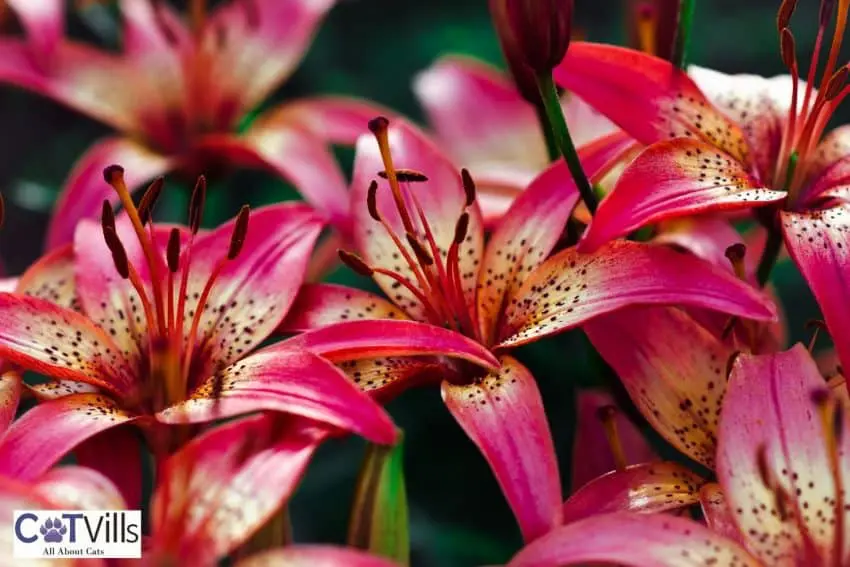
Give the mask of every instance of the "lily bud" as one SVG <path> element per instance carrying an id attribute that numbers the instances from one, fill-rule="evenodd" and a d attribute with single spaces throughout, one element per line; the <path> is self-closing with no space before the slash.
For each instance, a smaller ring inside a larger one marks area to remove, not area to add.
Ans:
<path id="1" fill-rule="evenodd" d="M 524 99 L 533 104 L 539 104 L 540 96 L 534 72 L 525 62 L 517 43 L 507 15 L 507 9 L 506 0 L 490 0 L 489 4 L 492 19 L 504 57 L 515 85 Z"/>
<path id="2" fill-rule="evenodd" d="M 509 23 L 519 51 L 528 67 L 537 73 L 549 73 L 563 60 L 570 42 L 572 22 L 573 0 L 504 0 L 507 19 Z"/>

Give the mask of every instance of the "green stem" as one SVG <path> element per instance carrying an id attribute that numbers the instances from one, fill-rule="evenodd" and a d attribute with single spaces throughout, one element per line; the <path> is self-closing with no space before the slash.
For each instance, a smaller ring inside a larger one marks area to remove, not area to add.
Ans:
<path id="1" fill-rule="evenodd" d="M 553 162 L 561 156 L 555 139 L 550 128 L 547 127 L 548 122 L 544 105 L 540 102 L 534 105 L 540 125 L 544 135 L 547 152 L 550 162 Z"/>
<path id="2" fill-rule="evenodd" d="M 687 64 L 687 52 L 689 47 L 691 31 L 695 7 L 695 0 L 680 0 L 679 16 L 672 61 L 674 65 L 683 70 L 686 70 Z"/>
<path id="3" fill-rule="evenodd" d="M 764 287 L 768 280 L 771 272 L 776 263 L 783 242 L 781 231 L 774 227 L 769 227 L 767 240 L 757 268 L 757 280 L 760 286 Z"/>
<path id="4" fill-rule="evenodd" d="M 579 191 L 581 197 L 591 214 L 595 214 L 598 204 L 592 187 L 582 167 L 575 147 L 572 141 L 563 113 L 557 89 L 550 73 L 538 75 L 537 80 L 545 112 L 548 129 L 551 133 L 563 158 L 566 162 Z"/>

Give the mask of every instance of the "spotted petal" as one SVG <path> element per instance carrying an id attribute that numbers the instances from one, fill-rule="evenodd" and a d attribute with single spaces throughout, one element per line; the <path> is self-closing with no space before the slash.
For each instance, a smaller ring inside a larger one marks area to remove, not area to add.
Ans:
<path id="1" fill-rule="evenodd" d="M 405 315 L 393 304 L 380 296 L 367 291 L 335 284 L 305 284 L 299 291 L 295 301 L 286 318 L 277 330 L 283 332 L 299 332 L 322 327 L 326 325 L 345 321 L 369 319 L 404 319 Z"/>
<path id="2" fill-rule="evenodd" d="M 552 257 L 530 274 L 509 305 L 499 347 L 517 346 L 585 323 L 593 318 L 628 306 L 655 304 L 678 304 L 709 309 L 760 320 L 773 320 L 776 316 L 775 306 L 766 296 L 738 280 L 728 272 L 692 256 L 663 247 L 624 241 L 613 241 L 591 254 L 581 254 L 574 248 L 565 250 Z"/>
<path id="3" fill-rule="evenodd" d="M 745 164 L 744 169 L 748 169 L 752 161 L 751 151 L 743 131 L 709 102 L 693 81 L 668 61 L 648 54 L 616 46 L 573 41 L 564 60 L 554 71 L 556 82 L 574 92 L 640 142 L 647 145 L 669 138 L 688 137 L 716 147 Z"/>
<path id="4" fill-rule="evenodd" d="M 121 408 L 109 397 L 97 394 L 77 394 L 36 405 L 13 423 L 0 444 L 0 475 L 25 480 L 37 478 L 83 441 L 101 432 L 136 419 Z M 107 453 L 101 458 L 112 458 Z"/>
<path id="5" fill-rule="evenodd" d="M 691 458 L 709 467 L 713 467 L 716 448 L 716 437 L 721 405 L 725 388 L 725 368 L 735 350 L 714 336 L 683 311 L 672 307 L 627 308 L 590 322 L 584 328 L 594 346 L 609 365 L 613 367 L 635 404 L 654 429 L 678 449 Z"/>
<path id="6" fill-rule="evenodd" d="M 465 208 L 466 197 L 458 170 L 436 144 L 410 124 L 397 120 L 389 127 L 389 142 L 395 167 L 415 170 L 425 174 L 429 180 L 425 182 L 402 183 L 403 198 L 410 213 L 413 227 L 431 255 L 435 256 L 424 237 L 424 228 L 417 214 L 414 199 L 420 203 L 443 262 L 454 240 L 457 222 Z M 384 228 L 372 218 L 367 206 L 367 193 L 371 180 L 378 179 L 377 208 L 400 241 L 402 247 L 414 259 L 413 251 L 406 242 L 405 231 L 388 182 L 378 177 L 378 173 L 384 169 L 377 143 L 372 136 L 365 136 L 358 140 L 352 186 L 352 211 L 354 240 L 366 263 L 399 273 L 421 289 L 408 264 Z M 473 204 L 468 211 L 470 215 L 466 239 L 459 247 L 459 269 L 467 307 L 472 309 L 476 283 L 483 246 L 482 220 L 477 205 Z M 375 280 L 388 296 L 414 319 L 426 320 L 425 310 L 419 300 L 409 291 L 386 276 L 376 276 Z"/>
<path id="7" fill-rule="evenodd" d="M 564 523 L 571 523 L 593 515 L 615 512 L 657 513 L 679 509 L 695 504 L 699 501 L 699 490 L 704 480 L 684 466 L 673 462 L 656 462 L 633 465 L 618 471 L 612 471 L 588 483 L 566 501 L 563 508 Z"/>
<path id="8" fill-rule="evenodd" d="M 700 501 L 701 507 L 706 524 L 713 531 L 738 542 L 745 545 L 742 535 L 735 524 L 732 512 L 729 508 L 728 503 L 721 487 L 715 483 L 706 483 L 700 490 Z"/>
<path id="9" fill-rule="evenodd" d="M 487 348 L 457 332 L 427 324 L 410 321 L 375 320 L 371 321 L 357 321 L 338 323 L 303 333 L 277 344 L 276 348 L 289 349 L 304 349 L 335 362 L 387 356 L 413 356 L 440 355 L 463 359 L 488 369 L 496 369 L 500 364 Z"/>
<path id="10" fill-rule="evenodd" d="M 118 199 L 116 192 L 103 181 L 103 169 L 110 165 L 119 164 L 125 168 L 125 181 L 130 189 L 135 189 L 147 181 L 170 170 L 174 165 L 172 160 L 145 148 L 134 141 L 127 138 L 112 137 L 103 140 L 90 147 L 87 151 L 75 164 L 64 185 L 55 206 L 48 229 L 46 245 L 51 248 L 73 241 L 75 228 L 80 220 L 98 218 L 101 210 L 102 202 L 106 199 L 114 204 Z"/>
<path id="11" fill-rule="evenodd" d="M 102 330 L 81 314 L 57 306 L 46 300 L 7 293 L 0 294 L 0 356 L 31 370 L 56 378 L 82 381 L 118 394 L 130 392 L 135 385 L 135 375 L 119 348 Z"/>
<path id="12" fill-rule="evenodd" d="M 702 567 L 706 565 L 745 567 L 759 567 L 763 565 L 735 543 L 688 519 L 657 515 L 645 515 L 625 513 L 616 513 L 596 516 L 558 528 L 523 549 L 505 567 L 562 567 L 591 564 L 614 564 L 635 567 Z"/>
<path id="13" fill-rule="evenodd" d="M 625 168 L 612 192 L 600 205 L 590 227 L 581 240 L 580 249 L 591 252 L 605 242 L 626 235 L 631 231 L 646 225 L 673 218 L 722 211 L 732 211 L 766 205 L 784 199 L 785 192 L 766 189 L 760 181 L 748 174 L 744 165 L 729 155 L 702 142 L 685 138 L 678 138 L 654 144 L 646 149 Z"/>
<path id="14" fill-rule="evenodd" d="M 782 225 L 787 249 L 808 283 L 818 302 L 834 342 L 839 359 L 844 368 L 850 368 L 850 314 L 846 308 L 850 299 L 850 263 L 847 258 L 850 253 L 850 205 L 842 205 L 831 209 L 799 213 L 782 212 Z"/>
<path id="15" fill-rule="evenodd" d="M 376 443 L 391 444 L 395 437 L 395 429 L 390 419 L 379 406 L 364 394 L 338 369 L 318 356 L 307 352 L 271 347 L 258 352 L 222 370 L 209 378 L 193 391 L 188 400 L 169 407 L 156 415 L 159 420 L 166 423 L 199 423 L 236 415 L 260 411 L 275 411 L 299 415 L 361 435 Z"/>
<path id="16" fill-rule="evenodd" d="M 160 552 L 168 550 L 183 562 L 198 564 L 211 564 L 230 553 L 254 533 L 285 503 L 295 490 L 315 450 L 325 435 L 314 423 L 306 420 L 287 420 L 267 415 L 259 415 L 242 419 L 214 428 L 186 445 L 167 461 L 152 504 L 153 548 Z"/>
<path id="17" fill-rule="evenodd" d="M 826 436 L 831 435 L 833 427 L 847 428 L 846 412 L 839 415 L 840 424 L 834 425 L 831 417 L 827 420 L 830 431 L 825 431 L 823 420 L 812 399 L 814 392 L 825 390 L 826 384 L 805 348 L 799 344 L 788 351 L 762 356 L 742 355 L 736 360 L 729 380 L 719 433 L 718 476 L 736 523 L 751 550 L 772 565 L 833 564 L 834 540 L 836 536 L 835 511 L 836 489 L 831 472 L 829 450 L 838 450 L 838 474 L 845 479 L 850 478 L 850 465 L 846 457 L 850 448 L 850 439 L 843 435 L 837 447 L 830 449 Z M 849 515 L 839 499 L 839 510 L 843 516 L 844 542 L 850 536 Z M 846 550 L 834 564 L 845 564 L 848 555 Z M 806 528 L 807 535 L 801 535 L 800 524 Z"/>
<path id="18" fill-rule="evenodd" d="M 326 545 L 296 545 L 267 551 L 252 556 L 237 563 L 237 567 L 278 567 L 282 566 L 291 567 L 397 567 L 397 564 L 385 558 L 367 554 L 366 552 L 351 548 L 337 547 Z"/>
<path id="19" fill-rule="evenodd" d="M 561 523 L 561 487 L 554 446 L 540 395 L 534 378 L 527 369 L 512 357 L 502 356 L 500 370 L 468 384 L 443 383 L 442 394 L 446 406 L 473 442 L 479 447 L 497 479 L 515 515 L 525 540 L 532 541 Z"/>
<path id="20" fill-rule="evenodd" d="M 21 395 L 23 382 L 19 372 L 9 371 L 0 375 L 0 436 L 7 429 L 14 419 L 17 411 Z"/>
<path id="21" fill-rule="evenodd" d="M 43 256 L 28 268 L 20 278 L 16 286 L 12 291 L 50 301 L 57 305 L 77 311 L 81 309 L 76 289 L 74 271 L 74 252 L 71 244 L 59 247 Z"/>

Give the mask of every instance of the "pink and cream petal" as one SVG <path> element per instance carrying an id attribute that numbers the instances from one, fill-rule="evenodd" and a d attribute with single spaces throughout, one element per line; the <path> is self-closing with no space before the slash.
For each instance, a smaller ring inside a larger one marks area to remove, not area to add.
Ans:
<path id="1" fill-rule="evenodd" d="M 638 141 L 647 145 L 670 138 L 687 137 L 718 148 L 749 167 L 753 157 L 745 135 L 741 128 L 710 103 L 691 78 L 667 61 L 651 55 L 622 47 L 584 42 L 573 42 L 564 60 L 554 71 L 556 82 L 573 92 L 610 119 Z"/>
<path id="2" fill-rule="evenodd" d="M 184 23 L 179 14 L 167 4 L 160 2 L 151 2 L 147 0 L 122 0 L 120 7 L 123 20 L 122 40 L 124 53 L 129 57 L 147 58 L 156 57 L 173 57 L 177 55 L 177 48 L 186 45 L 187 40 L 191 39 L 191 33 Z"/>
<path id="3" fill-rule="evenodd" d="M 476 444 L 489 464 L 518 522 L 525 541 L 532 541 L 559 525 L 562 521 L 560 480 L 554 447 L 540 394 L 533 376 L 515 359 L 504 355 L 500 360 L 502 366 L 498 372 L 487 375 L 468 384 L 443 383 L 442 394 L 446 406 L 472 441 Z"/>
<path id="4" fill-rule="evenodd" d="M 330 149 L 322 140 L 303 129 L 287 124 L 255 125 L 241 136 L 218 134 L 209 135 L 198 140 L 199 148 L 233 165 L 266 169 L 292 184 L 301 194 L 329 223 L 343 231 L 347 230 L 349 223 L 349 208 L 350 198 L 344 176 Z"/>
<path id="5" fill-rule="evenodd" d="M 617 466 L 600 413 L 614 410 L 613 421 L 627 464 L 645 463 L 659 460 L 655 452 L 632 420 L 622 412 L 617 410 L 616 400 L 609 394 L 600 390 L 582 390 L 577 395 L 577 406 L 576 429 L 572 452 L 571 493 L 600 476 L 616 469 Z"/>
<path id="6" fill-rule="evenodd" d="M 103 169 L 110 165 L 119 164 L 125 168 L 125 180 L 129 188 L 136 189 L 145 182 L 170 170 L 173 166 L 172 160 L 149 150 L 127 138 L 110 137 L 97 142 L 76 162 L 63 187 L 54 209 L 48 229 L 46 247 L 51 249 L 73 241 L 76 226 L 83 219 L 98 219 L 104 199 L 114 203 L 118 200 L 116 192 L 103 180 Z"/>
<path id="7" fill-rule="evenodd" d="M 338 322 L 376 319 L 405 319 L 403 312 L 393 304 L 380 296 L 364 290 L 340 285 L 319 283 L 321 284 L 307 284 L 302 286 L 286 318 L 278 328 L 279 332 L 300 332 L 318 328 Z"/>
<path id="8" fill-rule="evenodd" d="M 354 98 L 338 96 L 320 96 L 287 102 L 264 113 L 258 120 L 262 127 L 269 127 L 274 124 L 284 124 L 295 125 L 309 132 L 327 143 L 354 145 L 360 136 L 369 133 L 368 126 L 369 120 L 380 115 L 391 117 L 394 113 L 388 109 L 368 101 Z"/>
<path id="9" fill-rule="evenodd" d="M 640 305 L 677 304 L 690 307 L 699 307 L 758 320 L 772 320 L 776 318 L 776 308 L 767 296 L 735 278 L 732 274 L 693 256 L 664 247 L 625 241 L 613 241 L 591 254 L 583 254 L 571 248 L 558 253 L 531 273 L 508 305 L 504 326 L 500 334 L 500 347 L 517 346 L 585 323 L 593 318 L 626 307 Z"/>
<path id="10" fill-rule="evenodd" d="M 498 361 L 489 350 L 482 345 L 456 332 L 432 325 L 410 321 L 374 320 L 343 322 L 305 332 L 277 344 L 270 349 L 306 350 L 319 355 L 333 362 L 380 357 L 411 356 L 444 356 L 462 359 L 487 369 L 494 370 L 499 367 Z"/>
<path id="11" fill-rule="evenodd" d="M 451 367 L 437 357 L 417 356 L 398 356 L 361 359 L 339 362 L 338 365 L 359 388 L 375 399 L 383 403 L 398 394 L 411 388 L 429 383 L 436 383 L 452 372 Z"/>
<path id="12" fill-rule="evenodd" d="M 35 479 L 48 470 L 81 443 L 91 437 L 109 429 L 132 421 L 136 418 L 124 410 L 111 398 L 97 394 L 78 394 L 39 404 L 26 412 L 9 427 L 0 444 L 0 475 L 23 480 Z M 111 459 L 111 455 L 103 453 L 102 458 Z"/>
<path id="13" fill-rule="evenodd" d="M 265 551 L 238 562 L 236 567 L 278 567 L 282 566 L 291 567 L 397 567 L 396 563 L 385 558 L 372 555 L 357 549 L 313 544 L 292 545 L 282 548 Z"/>
<path id="14" fill-rule="evenodd" d="M 312 209 L 302 203 L 286 203 L 257 209 L 251 213 L 243 246 L 238 256 L 232 260 L 226 260 L 234 229 L 235 219 L 200 237 L 181 255 L 181 266 L 189 265 L 189 280 L 185 308 L 189 314 L 201 309 L 196 339 L 205 363 L 197 367 L 200 373 L 231 364 L 265 340 L 283 320 L 293 302 L 304 279 L 311 252 L 322 228 L 322 222 Z M 204 286 L 223 260 L 225 262 L 215 283 L 208 301 L 202 306 L 198 306 Z M 193 322 L 188 316 L 184 322 L 184 335 L 188 337 Z"/>
<path id="15" fill-rule="evenodd" d="M 846 548 L 839 560 L 833 560 L 836 533 L 835 510 L 836 489 L 831 470 L 830 450 L 838 451 L 837 472 L 844 479 L 850 478 L 850 465 L 845 457 L 850 449 L 850 440 L 845 436 L 831 449 L 827 438 L 833 427 L 847 428 L 847 413 L 839 414 L 840 425 L 833 425 L 833 417 L 828 419 L 828 432 L 812 397 L 817 391 L 826 391 L 826 383 L 803 345 L 798 344 L 788 351 L 761 356 L 743 355 L 737 358 L 730 377 L 720 426 L 717 472 L 735 521 L 750 550 L 771 565 L 843 564 L 847 561 Z M 848 537 L 848 510 L 840 504 L 844 542 Z"/>
<path id="16" fill-rule="evenodd" d="M 744 242 L 743 238 L 735 229 L 729 221 L 719 216 L 702 216 L 704 217 L 683 218 L 670 221 L 661 224 L 658 235 L 653 238 L 653 243 L 670 245 L 687 251 L 719 267 L 733 271 L 733 266 L 725 254 L 730 246 Z M 756 256 L 761 247 L 747 248 L 748 256 Z"/>
<path id="17" fill-rule="evenodd" d="M 289 498 L 295 490 L 314 452 L 326 435 L 313 422 L 260 415 L 234 421 L 210 430 L 185 446 L 166 462 L 152 505 L 152 526 L 154 546 L 158 551 L 169 551 L 181 560 L 197 564 L 212 564 L 230 553 L 257 531 Z"/>
<path id="18" fill-rule="evenodd" d="M 28 43 L 41 64 L 49 67 L 56 45 L 64 40 L 64 12 L 65 4 L 63 0 L 5 0 L 6 4 L 14 11 L 25 30 Z"/>
<path id="19" fill-rule="evenodd" d="M 703 142 L 685 138 L 678 138 L 654 144 L 646 149 L 625 168 L 612 192 L 603 200 L 579 246 L 583 251 L 592 251 L 605 242 L 621 237 L 638 228 L 665 220 L 706 213 L 733 211 L 767 205 L 785 199 L 785 192 L 767 189 L 756 178 L 748 174 L 744 165 L 729 155 Z"/>
<path id="20" fill-rule="evenodd" d="M 829 132 L 821 141 L 804 163 L 807 182 L 810 186 L 838 161 L 850 154 L 850 125 L 843 125 Z M 809 191 L 804 189 L 804 195 L 809 195 Z"/>
<path id="21" fill-rule="evenodd" d="M 574 144 L 578 147 L 612 134 L 618 131 L 617 126 L 574 93 L 566 91 L 561 98 L 561 106 Z"/>
<path id="22" fill-rule="evenodd" d="M 734 542 L 689 519 L 658 515 L 646 515 L 627 513 L 614 513 L 591 517 L 556 529 L 524 548 L 505 567 L 563 567 L 593 564 L 614 564 L 632 567 L 702 567 L 708 565 L 744 567 L 762 567 L 763 564 Z"/>
<path id="23" fill-rule="evenodd" d="M 143 459 L 141 439 L 136 428 L 128 425 L 107 429 L 85 440 L 76 447 L 73 453 L 77 464 L 97 472 L 112 483 L 128 509 L 138 509 L 142 508 L 143 472 L 146 465 Z M 103 455 L 110 455 L 108 459 Z"/>
<path id="24" fill-rule="evenodd" d="M 26 385 L 27 389 L 34 395 L 37 400 L 42 401 L 52 400 L 73 394 L 92 393 L 98 393 L 99 389 L 91 384 L 72 380 L 50 380 L 38 384 Z"/>
<path id="25" fill-rule="evenodd" d="M 835 161 L 821 171 L 820 175 L 812 178 L 808 186 L 805 186 L 797 200 L 798 208 L 819 208 L 820 204 L 829 199 L 837 199 L 845 202 L 850 201 L 850 155 L 846 154 Z"/>
<path id="26" fill-rule="evenodd" d="M 429 181 L 402 184 L 403 197 L 420 241 L 431 251 L 424 237 L 424 229 L 416 212 L 413 197 L 420 203 L 443 262 L 453 242 L 458 219 L 465 210 L 466 196 L 458 170 L 438 146 L 415 127 L 398 119 L 390 125 L 388 137 L 395 168 L 413 169 L 426 175 Z M 384 169 L 377 143 L 372 135 L 362 137 L 357 143 L 352 186 L 352 210 L 354 241 L 364 260 L 371 265 L 397 272 L 419 287 L 411 270 L 384 228 L 372 218 L 367 206 L 367 191 L 372 180 L 377 180 L 376 208 L 395 233 L 411 257 L 415 257 L 405 238 L 405 231 L 388 183 L 377 175 Z M 473 204 L 468 210 L 469 220 L 466 239 L 459 247 L 459 270 L 467 306 L 472 310 L 480 260 L 483 250 L 483 232 L 481 215 L 477 205 Z M 386 276 L 375 276 L 375 280 L 388 296 L 414 319 L 425 320 L 425 311 L 419 300 L 409 291 Z"/>
<path id="27" fill-rule="evenodd" d="M 0 375 L 0 436 L 5 431 L 13 421 L 17 412 L 23 388 L 23 381 L 20 374 L 15 371 L 8 371 Z"/>
<path id="28" fill-rule="evenodd" d="M 76 288 L 74 270 L 75 259 L 72 245 L 70 243 L 48 252 L 29 267 L 19 279 L 15 287 L 11 291 L 47 300 L 59 306 L 78 311 L 82 310 Z"/>
<path id="29" fill-rule="evenodd" d="M 231 2 L 222 5 L 211 14 L 205 29 L 205 41 L 218 47 L 210 76 L 216 78 L 210 90 L 218 96 L 220 103 L 230 103 L 243 113 L 255 107 L 292 73 L 305 54 L 324 16 L 334 4 L 334 0 L 295 0 L 284 2 L 277 0 L 255 0 L 251 2 Z"/>
<path id="30" fill-rule="evenodd" d="M 45 300 L 13 294 L 2 293 L 0 300 L 0 356 L 25 368 L 55 378 L 86 382 L 117 394 L 128 394 L 136 386 L 134 372 L 116 344 L 88 318 L 74 311 L 59 307 Z"/>
<path id="31" fill-rule="evenodd" d="M 118 489 L 110 481 L 107 477 L 94 470 L 80 466 L 66 466 L 54 468 L 40 477 L 34 487 L 34 492 L 48 500 L 57 507 L 74 510 L 105 510 L 138 509 L 139 504 L 128 506 Z"/>
<path id="32" fill-rule="evenodd" d="M 666 461 L 633 465 L 621 470 L 612 471 L 589 482 L 580 489 L 565 502 L 563 508 L 563 523 L 568 524 L 595 515 L 616 512 L 626 512 L 650 514 L 672 511 L 687 507 L 698 503 L 700 486 L 706 481 L 681 464 Z"/>
<path id="33" fill-rule="evenodd" d="M 594 346 L 603 358 L 616 372 L 636 406 L 657 432 L 685 455 L 710 468 L 714 466 L 717 430 L 726 381 L 726 365 L 735 352 L 732 347 L 723 343 L 683 311 L 673 307 L 637 307 L 622 310 L 590 322 L 583 327 Z"/>
<path id="34" fill-rule="evenodd" d="M 700 490 L 699 496 L 701 508 L 706 525 L 714 532 L 736 541 L 745 546 L 745 542 L 735 523 L 733 514 L 729 507 L 722 489 L 717 483 L 706 483 Z"/>
<path id="35" fill-rule="evenodd" d="M 847 259 L 850 254 L 850 205 L 843 205 L 826 210 L 803 212 L 782 212 L 782 225 L 787 249 L 806 280 L 818 303 L 835 344 L 839 360 L 844 368 L 850 368 L 850 314 L 846 308 L 850 299 L 850 264 Z"/>
<path id="36" fill-rule="evenodd" d="M 485 175 L 493 165 L 504 166 L 509 165 L 533 175 L 548 164 L 547 150 L 539 121 L 532 105 L 523 99 L 508 78 L 492 67 L 474 59 L 449 55 L 439 60 L 415 77 L 413 89 L 428 118 L 437 138 L 458 166 L 469 168 L 473 176 Z"/>
<path id="37" fill-rule="evenodd" d="M 288 350 L 272 347 L 258 352 L 222 370 L 209 378 L 193 391 L 187 400 L 169 407 L 157 414 L 158 421 L 171 424 L 208 422 L 221 418 L 260 411 L 273 411 L 298 415 L 360 435 L 376 443 L 391 444 L 396 436 L 394 425 L 383 409 L 357 388 L 340 370 L 318 356 L 305 351 Z"/>

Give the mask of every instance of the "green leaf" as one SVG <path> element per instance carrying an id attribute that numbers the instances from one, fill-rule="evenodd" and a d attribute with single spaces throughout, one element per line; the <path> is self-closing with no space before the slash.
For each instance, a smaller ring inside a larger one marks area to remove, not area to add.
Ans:
<path id="1" fill-rule="evenodd" d="M 367 447 L 366 454 L 358 479 L 348 536 L 349 545 L 361 548 L 396 561 L 404 565 L 408 565 L 410 552 L 409 533 L 409 517 L 403 465 L 403 436 L 400 432 L 398 442 L 393 446 L 371 444 Z"/>

